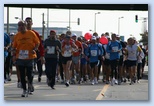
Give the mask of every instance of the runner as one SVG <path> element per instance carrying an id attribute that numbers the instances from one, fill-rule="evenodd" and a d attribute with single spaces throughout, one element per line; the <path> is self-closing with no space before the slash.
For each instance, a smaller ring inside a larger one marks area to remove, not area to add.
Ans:
<path id="1" fill-rule="evenodd" d="M 137 83 L 139 83 L 140 78 L 141 80 L 142 72 L 142 63 L 143 65 L 142 60 L 145 56 L 145 55 L 143 51 L 143 49 L 137 59 Z"/>
<path id="2" fill-rule="evenodd" d="M 6 83 L 7 79 L 7 77 L 6 77 L 8 73 L 7 74 L 6 63 L 6 59 L 8 56 L 8 48 L 10 47 L 11 43 L 11 41 L 9 35 L 6 33 L 4 33 L 4 83 Z"/>
<path id="3" fill-rule="evenodd" d="M 123 81 L 123 77 L 122 79 L 123 75 L 122 77 L 123 73 L 123 59 L 124 61 L 123 54 L 123 50 L 126 46 L 123 41 L 122 42 L 119 35 L 116 35 L 116 37 L 117 41 L 121 44 L 122 48 L 120 52 L 120 57 L 118 65 L 118 85 L 121 85 L 121 82 Z"/>
<path id="4" fill-rule="evenodd" d="M 77 47 L 70 39 L 72 38 L 70 36 L 66 36 L 63 42 L 62 43 L 62 54 L 63 58 L 62 56 L 63 64 L 63 68 L 65 76 L 65 85 L 68 87 L 70 83 L 70 68 L 72 61 L 72 47 L 77 48 Z"/>
<path id="5" fill-rule="evenodd" d="M 101 57 L 102 59 L 103 52 L 104 52 L 101 46 L 102 45 L 97 44 L 96 42 L 96 38 L 94 35 L 91 40 L 91 44 L 88 45 L 88 50 L 87 55 L 89 59 L 91 70 L 90 69 L 91 81 L 92 81 L 91 84 L 93 85 L 98 83 L 97 74 L 98 76 L 98 66 L 100 61 L 99 60 Z M 100 53 L 99 51 L 100 49 Z"/>
<path id="6" fill-rule="evenodd" d="M 81 38 L 82 45 L 83 49 L 83 54 L 81 54 L 81 58 L 80 62 L 81 60 L 80 65 L 80 72 L 81 76 L 80 74 L 81 77 L 80 84 L 84 83 L 83 82 L 88 80 L 87 66 L 87 62 L 86 53 L 88 49 L 88 45 L 86 44 L 86 40 L 83 38 L 85 37 Z"/>
<path id="7" fill-rule="evenodd" d="M 111 86 L 113 86 L 114 84 L 118 84 L 117 77 L 118 79 L 117 74 L 117 68 L 120 57 L 119 53 L 120 53 L 122 47 L 120 43 L 116 40 L 116 34 L 112 34 L 112 36 L 111 34 L 112 40 L 108 43 L 106 51 L 109 53 L 110 53 L 110 59 L 111 73 L 111 79 L 112 77 Z"/>
<path id="8" fill-rule="evenodd" d="M 75 76 L 77 77 L 76 78 L 76 82 L 77 80 L 79 84 L 80 82 L 80 78 L 79 80 L 80 76 L 80 57 L 82 53 L 83 55 L 83 48 L 81 42 L 77 40 L 77 35 L 75 33 L 72 35 L 72 39 L 75 44 L 77 47 L 76 49 L 72 48 L 73 52 L 72 57 L 72 80 L 74 80 L 74 76 Z M 76 73 L 77 74 L 74 75 L 74 68 Z"/>
<path id="9" fill-rule="evenodd" d="M 144 58 L 142 60 L 142 66 L 141 77 L 142 79 L 144 70 L 146 59 L 147 54 L 145 48 L 142 47 L 142 44 L 140 44 L 140 48 L 141 48 L 144 54 Z"/>
<path id="10" fill-rule="evenodd" d="M 127 52 L 127 56 L 128 64 L 127 62 L 129 69 L 129 73 L 131 81 L 130 84 L 131 86 L 136 80 L 136 72 L 137 58 L 139 58 L 140 55 L 142 50 L 141 49 L 139 46 L 138 47 L 136 43 L 135 43 L 133 38 L 129 38 L 128 41 L 128 45 L 126 50 Z"/>
<path id="11" fill-rule="evenodd" d="M 36 53 L 35 51 L 37 50 L 40 43 L 38 38 L 37 37 L 34 32 L 31 31 L 26 29 L 26 22 L 22 21 L 19 21 L 18 23 L 18 27 L 20 32 L 19 32 L 15 35 L 13 45 L 13 49 L 15 50 L 14 59 L 16 56 L 16 62 L 19 68 L 20 72 L 21 81 L 23 89 L 23 93 L 22 93 L 21 97 L 27 97 L 28 95 L 28 91 L 30 91 L 31 87 L 33 86 L 32 83 L 32 72 L 33 68 L 34 58 L 36 58 Z M 29 85 L 28 90 L 27 92 L 27 90 L 25 76 L 25 70 L 28 78 Z"/>
<path id="12" fill-rule="evenodd" d="M 62 62 L 63 61 L 62 58 L 63 60 L 62 55 L 60 51 L 59 56 L 59 61 L 58 62 L 59 68 L 58 68 L 60 73 L 61 79 L 61 83 L 64 83 L 64 74 Z M 59 38 L 61 45 L 66 35 L 63 33 L 62 33 Z"/>
<path id="13" fill-rule="evenodd" d="M 46 75 L 49 81 L 48 84 L 52 89 L 56 89 L 54 88 L 55 82 L 56 70 L 58 62 L 58 57 L 59 59 L 58 55 L 60 51 L 61 53 L 61 45 L 60 41 L 56 39 L 56 33 L 53 29 L 52 31 L 51 29 L 49 38 L 46 39 L 44 43 L 45 53 L 45 61 L 46 61 L 45 65 L 45 69 Z"/>

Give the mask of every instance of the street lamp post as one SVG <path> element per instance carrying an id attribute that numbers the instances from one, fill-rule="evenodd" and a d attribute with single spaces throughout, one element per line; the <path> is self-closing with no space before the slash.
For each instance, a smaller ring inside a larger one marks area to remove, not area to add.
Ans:
<path id="1" fill-rule="evenodd" d="M 98 13 L 95 13 L 94 22 L 94 30 L 96 33 L 96 15 L 99 14 L 100 14 L 100 12 L 96 12 Z"/>
<path id="2" fill-rule="evenodd" d="M 125 17 L 119 17 L 118 20 L 118 35 L 120 35 L 120 19 Z"/>

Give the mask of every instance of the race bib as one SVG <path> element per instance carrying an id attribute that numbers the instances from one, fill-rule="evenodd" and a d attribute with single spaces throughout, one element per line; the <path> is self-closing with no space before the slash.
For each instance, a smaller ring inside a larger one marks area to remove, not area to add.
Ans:
<path id="1" fill-rule="evenodd" d="M 71 50 L 68 50 L 64 51 L 64 52 L 63 56 L 66 57 L 70 57 L 72 55 Z"/>
<path id="2" fill-rule="evenodd" d="M 130 51 L 129 54 L 130 57 L 135 57 L 136 56 L 135 51 Z"/>
<path id="3" fill-rule="evenodd" d="M 97 50 L 91 50 L 91 56 L 97 56 Z"/>
<path id="4" fill-rule="evenodd" d="M 47 46 L 47 50 L 48 48 L 47 53 L 48 54 L 55 54 L 55 46 Z"/>
<path id="5" fill-rule="evenodd" d="M 64 57 L 68 57 L 72 56 L 72 50 L 70 44 L 69 46 L 65 45 L 65 50 L 63 55 Z"/>
<path id="6" fill-rule="evenodd" d="M 19 57 L 17 58 L 21 59 L 25 59 L 29 58 L 29 51 L 27 50 L 20 50 L 19 53 Z"/>
<path id="7" fill-rule="evenodd" d="M 113 49 L 112 50 L 115 52 L 119 51 L 118 50 L 118 47 L 116 46 L 111 48 Z"/>
<path id="8" fill-rule="evenodd" d="M 74 52 L 78 52 L 78 49 L 74 48 L 72 48 L 73 53 Z"/>

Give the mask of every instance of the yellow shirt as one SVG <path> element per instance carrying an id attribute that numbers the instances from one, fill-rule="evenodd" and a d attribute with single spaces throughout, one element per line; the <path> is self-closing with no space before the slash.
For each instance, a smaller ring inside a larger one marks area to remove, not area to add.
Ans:
<path id="1" fill-rule="evenodd" d="M 38 38 L 35 34 L 35 33 L 30 30 L 28 30 L 23 34 L 20 32 L 19 32 L 15 35 L 13 44 L 13 48 L 16 48 L 16 58 L 19 59 L 33 59 L 37 57 L 36 55 L 37 54 L 33 52 L 33 48 L 34 49 L 36 45 L 40 44 L 40 42 Z"/>

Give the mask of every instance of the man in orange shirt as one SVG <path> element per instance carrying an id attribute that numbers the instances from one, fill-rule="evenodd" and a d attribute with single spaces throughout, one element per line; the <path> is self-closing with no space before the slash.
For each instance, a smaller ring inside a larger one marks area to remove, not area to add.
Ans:
<path id="1" fill-rule="evenodd" d="M 21 96 L 22 97 L 28 96 L 28 92 L 27 90 L 25 76 L 26 76 L 25 74 L 25 70 L 28 78 L 28 81 L 30 85 L 28 86 L 31 87 L 32 85 L 32 74 L 34 59 L 35 58 L 37 57 L 35 52 L 38 48 L 40 43 L 38 38 L 37 37 L 34 32 L 26 29 L 26 22 L 22 21 L 20 21 L 19 20 L 18 25 L 19 32 L 15 35 L 13 44 L 13 48 L 15 51 L 14 58 L 16 58 L 16 64 L 18 65 L 20 72 L 21 81 L 23 89 L 23 92 Z M 30 90 L 30 88 L 27 89 Z"/>

